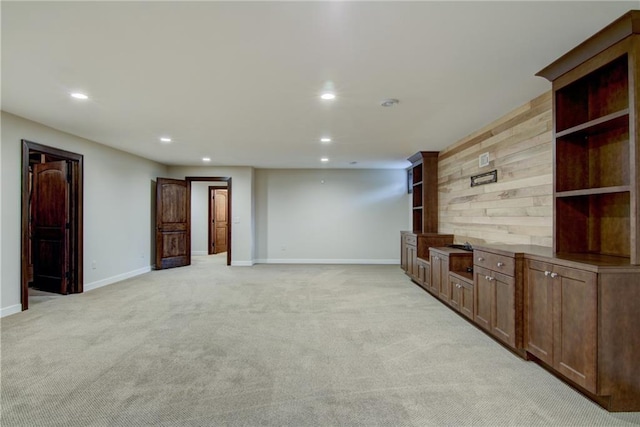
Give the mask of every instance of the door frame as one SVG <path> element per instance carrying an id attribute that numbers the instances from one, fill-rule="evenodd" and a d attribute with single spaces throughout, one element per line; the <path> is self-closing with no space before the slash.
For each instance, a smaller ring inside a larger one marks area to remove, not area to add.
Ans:
<path id="1" fill-rule="evenodd" d="M 29 303 L 28 291 L 29 229 L 29 168 L 30 154 L 42 154 L 54 157 L 58 160 L 66 160 L 72 163 L 71 185 L 69 196 L 70 200 L 71 232 L 70 242 L 71 252 L 69 259 L 72 280 L 68 284 L 68 293 L 83 293 L 83 155 L 22 139 L 22 156 L 21 189 L 22 194 L 21 203 L 21 302 L 23 311 L 28 309 Z"/>
<path id="2" fill-rule="evenodd" d="M 216 190 L 225 190 L 227 193 L 226 203 L 227 223 L 227 230 L 230 222 L 228 215 L 229 214 L 228 189 L 226 186 L 208 186 L 208 231 L 207 229 L 208 237 L 208 255 L 214 254 L 213 247 L 214 249 L 214 242 L 215 226 L 213 221 L 215 214 L 215 206 L 214 195 Z M 227 237 L 227 249 L 228 247 L 228 235 Z"/>
<path id="3" fill-rule="evenodd" d="M 232 200 L 232 177 L 210 177 L 190 176 L 186 176 L 185 179 L 190 189 L 192 182 L 226 182 L 227 184 L 228 195 L 227 198 L 227 218 L 229 219 L 228 223 L 227 236 L 227 256 L 226 265 L 229 266 L 231 265 L 232 253 L 232 244 L 231 240 L 232 232 L 231 210 Z"/>
<path id="4" fill-rule="evenodd" d="M 214 216 L 215 203 L 213 199 L 214 190 L 219 187 L 212 186 L 208 186 L 208 201 L 207 205 L 208 211 L 208 223 L 207 228 L 208 240 L 207 238 L 208 245 L 207 250 L 207 254 L 210 255 L 214 254 L 213 249 L 213 245 L 214 241 L 213 234 L 215 231 L 215 227 L 212 227 L 212 224 Z"/>

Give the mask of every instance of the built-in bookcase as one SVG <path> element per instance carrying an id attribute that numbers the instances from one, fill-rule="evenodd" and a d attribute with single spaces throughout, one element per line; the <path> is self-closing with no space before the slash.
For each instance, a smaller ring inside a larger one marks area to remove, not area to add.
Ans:
<path id="1" fill-rule="evenodd" d="M 437 182 L 438 152 L 419 152 L 407 159 L 412 163 L 408 171 L 411 178 L 412 198 L 412 224 L 413 232 L 417 234 L 426 233 L 438 233 L 438 193 Z"/>
<path id="2" fill-rule="evenodd" d="M 606 49 L 594 52 L 590 58 L 586 52 L 594 43 L 588 41 L 539 73 L 553 82 L 555 138 L 554 147 L 554 252 L 559 253 L 572 253 L 622 257 L 629 258 L 630 264 L 640 264 L 638 213 L 638 120 L 637 105 L 639 101 L 637 88 L 639 36 L 633 33 L 631 21 L 638 20 L 638 12 L 631 12 L 614 24 L 623 30 L 616 33 L 617 39 Z"/>

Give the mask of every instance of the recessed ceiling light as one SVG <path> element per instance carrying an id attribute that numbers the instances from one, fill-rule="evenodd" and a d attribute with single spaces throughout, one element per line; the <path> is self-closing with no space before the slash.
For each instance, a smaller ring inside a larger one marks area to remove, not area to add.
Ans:
<path id="1" fill-rule="evenodd" d="M 70 94 L 71 97 L 82 100 L 87 100 L 88 98 L 89 97 L 85 94 L 79 92 L 75 92 Z"/>
<path id="2" fill-rule="evenodd" d="M 336 98 L 336 96 L 334 93 L 326 92 L 321 95 L 321 97 L 322 99 L 327 100 L 332 100 Z"/>
<path id="3" fill-rule="evenodd" d="M 321 142 L 326 143 L 331 142 L 332 140 L 332 139 L 328 137 L 324 137 L 320 139 Z"/>
<path id="4" fill-rule="evenodd" d="M 204 162 L 210 162 L 211 160 L 211 158 L 207 157 L 203 157 L 202 160 Z"/>
<path id="5" fill-rule="evenodd" d="M 162 137 L 161 136 L 160 141 L 166 143 L 172 142 L 172 139 L 168 137 Z"/>
<path id="6" fill-rule="evenodd" d="M 328 162 L 329 160 L 329 158 L 325 157 L 324 157 L 320 159 L 322 163 L 323 162 Z"/>
<path id="7" fill-rule="evenodd" d="M 392 107 L 400 103 L 398 99 L 384 99 L 386 100 L 382 100 L 380 104 L 383 107 Z"/>

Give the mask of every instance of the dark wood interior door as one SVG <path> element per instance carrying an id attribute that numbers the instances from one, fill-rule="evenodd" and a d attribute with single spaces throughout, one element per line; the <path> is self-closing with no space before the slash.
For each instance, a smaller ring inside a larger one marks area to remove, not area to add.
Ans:
<path id="1" fill-rule="evenodd" d="M 214 212 L 213 227 L 214 231 L 213 235 L 214 239 L 213 244 L 213 253 L 215 254 L 222 253 L 227 251 L 228 221 L 227 215 L 228 209 L 228 204 L 227 189 L 215 189 L 213 198 L 214 204 Z"/>
<path id="2" fill-rule="evenodd" d="M 71 177 L 71 169 L 67 161 L 58 161 L 33 165 L 32 188 L 32 218 L 31 222 L 32 236 L 33 281 L 34 287 L 45 291 L 63 294 L 68 294 L 69 268 L 69 254 L 70 212 L 69 189 Z"/>
<path id="3" fill-rule="evenodd" d="M 179 180 L 163 178 L 157 178 L 156 193 L 156 269 L 163 269 L 191 265 L 191 247 L 190 236 L 191 230 L 190 197 L 190 184 L 185 180 Z"/>

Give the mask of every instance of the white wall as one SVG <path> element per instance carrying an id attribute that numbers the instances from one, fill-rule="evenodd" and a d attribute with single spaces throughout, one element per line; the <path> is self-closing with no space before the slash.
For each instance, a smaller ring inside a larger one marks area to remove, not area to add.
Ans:
<path id="1" fill-rule="evenodd" d="M 84 290 L 91 290 L 149 270 L 154 261 L 154 231 L 155 179 L 159 176 L 183 179 L 187 176 L 232 177 L 231 215 L 232 237 L 232 265 L 247 266 L 257 262 L 399 263 L 399 231 L 410 228 L 410 219 L 407 215 L 406 172 L 402 170 L 255 170 L 251 167 L 190 167 L 166 166 L 2 112 L 1 161 L 0 274 L 0 317 L 20 311 L 21 138 L 84 155 Z M 205 188 L 216 183 L 193 183 L 192 189 L 204 188 L 204 205 L 208 200 Z M 203 217 L 207 216 L 206 208 L 199 210 L 195 201 L 196 210 Z"/>
<path id="2" fill-rule="evenodd" d="M 156 176 L 168 175 L 166 166 L 71 135 L 7 113 L 2 111 L 1 153 L 1 187 L 2 213 L 0 233 L 2 249 L 0 295 L 0 315 L 7 315 L 21 310 L 20 291 L 21 243 L 21 161 L 22 139 L 84 155 L 84 289 L 89 290 L 115 282 L 127 277 L 149 271 L 153 260 L 153 213 L 152 204 Z M 97 268 L 91 269 L 91 263 L 95 260 Z"/>
<path id="3" fill-rule="evenodd" d="M 209 186 L 226 188 L 226 182 L 203 182 L 193 181 L 191 188 L 191 251 L 192 255 L 208 255 L 209 209 L 209 194 L 208 190 Z"/>
<path id="4" fill-rule="evenodd" d="M 191 188 L 191 255 L 208 255 L 208 188 L 210 184 L 207 182 L 193 182 Z"/>
<path id="5" fill-rule="evenodd" d="M 253 199 L 253 179 L 254 169 L 250 167 L 197 167 L 169 166 L 169 176 L 176 179 L 183 179 L 188 176 L 207 177 L 232 177 L 231 193 L 231 222 L 232 232 L 231 242 L 232 266 L 249 266 L 254 264 L 254 231 L 253 220 L 254 216 Z"/>
<path id="6" fill-rule="evenodd" d="M 262 263 L 399 263 L 399 231 L 411 228 L 407 213 L 408 195 L 406 189 L 406 170 L 341 170 L 329 169 L 307 170 L 288 170 L 256 169 L 256 232 L 257 250 L 256 261 Z"/>

